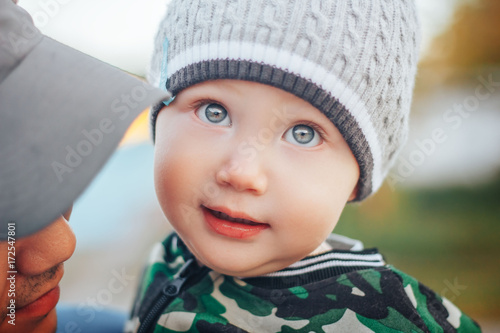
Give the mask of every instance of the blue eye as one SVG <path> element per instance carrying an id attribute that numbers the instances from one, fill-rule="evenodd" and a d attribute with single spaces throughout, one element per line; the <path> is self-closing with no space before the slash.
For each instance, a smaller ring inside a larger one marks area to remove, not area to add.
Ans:
<path id="1" fill-rule="evenodd" d="M 224 107 L 219 104 L 215 103 L 206 104 L 201 106 L 196 112 L 197 116 L 203 121 L 207 123 L 212 124 L 223 126 L 228 126 L 232 124 L 227 111 Z"/>
<path id="2" fill-rule="evenodd" d="M 287 130 L 284 137 L 286 141 L 299 146 L 308 147 L 313 147 L 321 143 L 321 136 L 310 126 L 301 124 L 293 127 Z"/>

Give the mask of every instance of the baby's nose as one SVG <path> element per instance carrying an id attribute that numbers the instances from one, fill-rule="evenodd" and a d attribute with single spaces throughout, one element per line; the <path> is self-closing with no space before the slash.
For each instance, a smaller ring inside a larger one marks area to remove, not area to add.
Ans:
<path id="1" fill-rule="evenodd" d="M 223 186 L 230 186 L 239 192 L 248 191 L 256 195 L 262 195 L 267 191 L 268 183 L 268 179 L 263 165 L 261 156 L 257 154 L 250 156 L 252 157 L 246 156 L 236 151 L 220 168 L 217 172 L 216 177 L 217 183 Z"/>

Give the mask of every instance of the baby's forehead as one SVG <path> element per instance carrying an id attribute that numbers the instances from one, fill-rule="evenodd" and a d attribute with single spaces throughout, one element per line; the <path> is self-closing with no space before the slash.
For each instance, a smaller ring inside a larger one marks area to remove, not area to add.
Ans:
<path id="1" fill-rule="evenodd" d="M 244 97 L 256 97 L 256 99 L 249 101 L 258 102 L 280 102 L 284 104 L 296 105 L 301 107 L 305 110 L 310 108 L 322 114 L 322 112 L 300 96 L 298 96 L 281 88 L 267 84 L 254 81 L 231 79 L 218 79 L 216 80 L 210 80 L 192 85 L 182 90 L 179 94 L 191 96 L 201 94 L 213 94 L 225 99 L 236 99 Z"/>

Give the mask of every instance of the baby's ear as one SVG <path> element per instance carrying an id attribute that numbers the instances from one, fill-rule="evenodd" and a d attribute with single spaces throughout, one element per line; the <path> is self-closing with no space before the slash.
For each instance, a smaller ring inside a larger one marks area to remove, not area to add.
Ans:
<path id="1" fill-rule="evenodd" d="M 357 195 L 359 184 L 359 182 L 354 188 L 348 199 L 348 201 L 351 201 L 355 199 Z"/>

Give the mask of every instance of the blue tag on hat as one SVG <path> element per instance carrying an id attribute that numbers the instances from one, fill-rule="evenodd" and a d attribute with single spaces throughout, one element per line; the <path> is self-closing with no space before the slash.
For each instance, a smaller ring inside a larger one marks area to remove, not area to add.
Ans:
<path id="1" fill-rule="evenodd" d="M 167 76 L 168 60 L 168 51 L 169 43 L 168 38 L 165 38 L 163 45 L 163 51 L 161 67 L 160 74 L 160 89 L 165 90 L 166 90 L 166 80 Z"/>

